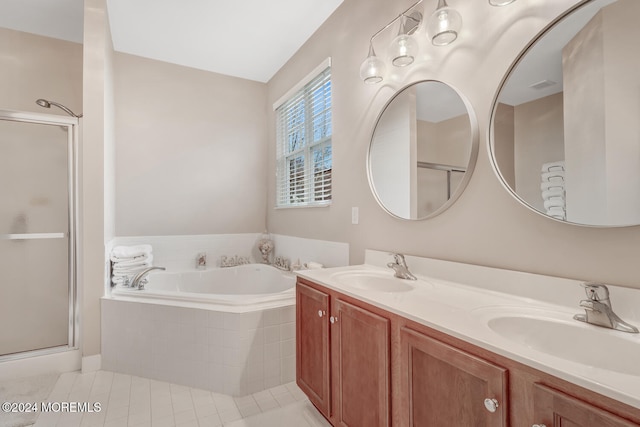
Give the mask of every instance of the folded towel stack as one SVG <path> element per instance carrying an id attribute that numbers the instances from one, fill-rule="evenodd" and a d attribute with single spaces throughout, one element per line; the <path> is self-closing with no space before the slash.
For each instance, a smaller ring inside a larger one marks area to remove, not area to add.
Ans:
<path id="1" fill-rule="evenodd" d="M 565 161 L 557 161 L 543 164 L 541 170 L 541 190 L 546 214 L 561 220 L 566 220 L 565 182 Z"/>
<path id="2" fill-rule="evenodd" d="M 122 284 L 126 278 L 131 278 L 141 271 L 149 267 L 153 266 L 153 258 L 151 245 L 146 245 L 128 246 L 117 246 L 112 249 L 110 256 L 112 267 L 111 281 L 115 285 Z"/>

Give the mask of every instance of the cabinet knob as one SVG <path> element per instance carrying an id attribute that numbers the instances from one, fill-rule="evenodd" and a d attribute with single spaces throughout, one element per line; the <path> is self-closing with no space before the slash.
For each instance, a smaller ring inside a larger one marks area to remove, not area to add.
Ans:
<path id="1" fill-rule="evenodd" d="M 318 310 L 318 315 L 321 319 L 325 314 L 326 316 L 326 311 L 320 310 Z"/>
<path id="2" fill-rule="evenodd" d="M 338 322 L 338 317 L 336 316 L 330 316 L 330 323 L 333 324 L 334 324 Z"/>
<path id="3" fill-rule="evenodd" d="M 486 398 L 484 401 L 484 405 L 488 412 L 495 413 L 499 406 L 499 404 L 497 400 L 493 398 Z"/>

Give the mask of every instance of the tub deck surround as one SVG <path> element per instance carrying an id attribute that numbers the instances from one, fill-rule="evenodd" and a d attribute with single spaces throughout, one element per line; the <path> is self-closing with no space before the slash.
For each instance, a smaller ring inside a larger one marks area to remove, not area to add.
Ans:
<path id="1" fill-rule="evenodd" d="M 111 295 L 102 298 L 102 367 L 107 370 L 186 385 L 237 396 L 253 393 L 295 380 L 295 307 L 294 276 L 266 265 L 251 264 L 235 267 L 175 273 L 163 272 L 151 274 L 145 290 L 113 288 Z"/>
<path id="2" fill-rule="evenodd" d="M 637 348 L 634 354 L 640 354 L 640 334 L 631 334 L 598 327 L 573 320 L 573 315 L 583 312 L 578 303 L 586 297 L 579 281 L 444 261 L 406 256 L 408 267 L 418 278 L 417 282 L 395 279 L 412 287 L 409 291 L 403 288 L 386 289 L 387 283 L 370 281 L 367 288 L 352 278 L 366 276 L 372 278 L 386 276 L 393 279 L 393 271 L 385 266 L 392 258 L 387 252 L 367 251 L 366 264 L 362 265 L 318 270 L 307 270 L 296 273 L 301 277 L 472 344 L 634 407 L 640 409 L 640 368 L 625 373 L 614 367 L 616 358 L 635 358 L 628 354 L 619 354 L 611 347 L 611 362 L 608 369 L 577 362 L 529 347 L 527 343 L 508 338 L 497 333 L 488 326 L 489 319 L 497 316 L 505 319 L 514 314 L 519 319 L 542 316 L 578 328 L 580 333 L 593 333 L 595 347 L 599 338 L 605 346 L 611 338 L 623 344 L 627 350 Z M 609 286 L 613 309 L 624 321 L 640 326 L 640 290 Z M 572 346 L 571 342 L 559 342 L 558 345 Z M 351 275 L 349 283 L 342 279 Z M 621 365 L 632 366 L 626 362 Z"/>
<path id="3" fill-rule="evenodd" d="M 148 282 L 143 290 L 128 288 L 119 285 L 111 289 L 110 296 L 122 300 L 209 309 L 238 313 L 278 307 L 295 303 L 295 275 L 264 264 L 248 264 L 234 267 L 212 268 L 206 270 L 153 272 L 148 275 Z"/>

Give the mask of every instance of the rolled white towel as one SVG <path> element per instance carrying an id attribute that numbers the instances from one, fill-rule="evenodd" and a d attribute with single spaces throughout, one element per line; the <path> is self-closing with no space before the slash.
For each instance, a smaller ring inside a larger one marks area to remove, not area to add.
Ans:
<path id="1" fill-rule="evenodd" d="M 548 182 L 542 182 L 540 186 L 541 190 L 543 191 L 555 189 L 562 189 L 564 192 L 564 181 L 554 182 L 550 182 L 546 181 Z"/>
<path id="2" fill-rule="evenodd" d="M 153 255 L 148 256 L 140 257 L 125 261 L 117 261 L 113 262 L 113 269 L 126 269 L 126 268 L 142 266 L 142 265 L 151 266 L 153 261 Z"/>
<path id="3" fill-rule="evenodd" d="M 559 188 L 555 187 L 548 190 L 544 190 L 542 193 L 542 197 L 544 200 L 548 200 L 555 197 L 559 197 L 564 199 L 565 195 L 565 193 L 564 188 Z"/>
<path id="4" fill-rule="evenodd" d="M 554 206 L 547 208 L 546 213 L 550 215 L 566 215 L 566 211 L 564 207 L 558 206 Z"/>
<path id="5" fill-rule="evenodd" d="M 136 265 L 125 267 L 115 267 L 111 269 L 114 274 L 118 272 L 123 272 L 136 271 L 153 266 L 153 264 L 149 263 L 144 263 Z"/>
<path id="6" fill-rule="evenodd" d="M 544 163 L 541 168 L 541 172 L 564 171 L 565 169 L 565 161 L 563 160 L 559 161 Z"/>
<path id="7" fill-rule="evenodd" d="M 555 171 L 551 172 L 545 172 L 541 174 L 542 181 L 544 182 L 548 181 L 549 182 L 564 182 L 565 172 L 563 171 Z"/>
<path id="8" fill-rule="evenodd" d="M 143 266 L 145 267 L 133 268 L 126 270 L 124 270 L 112 271 L 112 278 L 123 277 L 132 277 L 134 276 L 138 273 L 149 267 L 150 266 Z"/>
<path id="9" fill-rule="evenodd" d="M 560 207 L 564 209 L 565 207 L 565 200 L 561 198 L 554 198 L 544 201 L 544 206 L 547 210 L 553 207 Z"/>
<path id="10" fill-rule="evenodd" d="M 141 244 L 143 245 L 129 246 L 117 246 L 112 249 L 111 253 L 111 257 L 113 261 L 115 257 L 118 260 L 123 260 L 130 259 L 142 256 L 149 256 L 152 252 L 152 246 L 147 244 Z"/>
<path id="11" fill-rule="evenodd" d="M 125 279 L 125 277 L 123 276 L 121 277 L 113 277 L 111 278 L 111 282 L 115 285 L 121 285 L 124 283 Z"/>

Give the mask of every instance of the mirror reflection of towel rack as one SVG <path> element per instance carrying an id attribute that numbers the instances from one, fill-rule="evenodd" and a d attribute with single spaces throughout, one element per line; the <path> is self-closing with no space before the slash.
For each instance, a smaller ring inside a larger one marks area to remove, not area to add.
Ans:
<path id="1" fill-rule="evenodd" d="M 426 162 L 419 161 L 417 164 L 418 168 L 423 168 L 435 170 L 444 171 L 447 173 L 447 201 L 451 196 L 451 176 L 453 172 L 460 173 L 465 173 L 467 168 L 457 166 L 441 164 Z"/>

